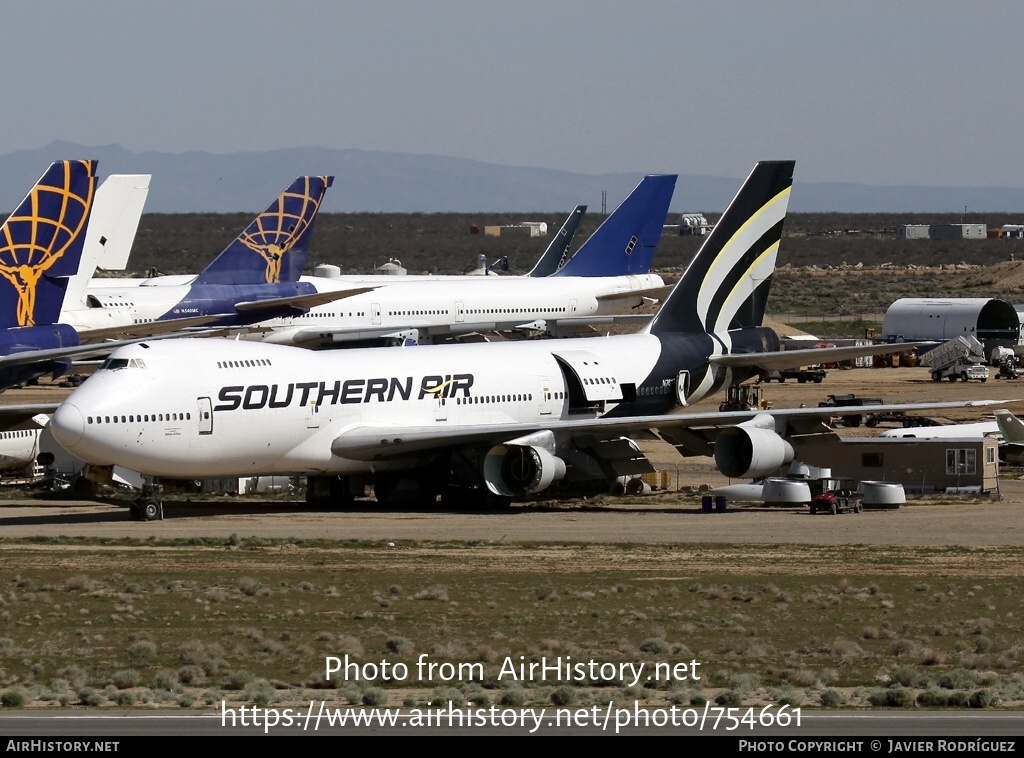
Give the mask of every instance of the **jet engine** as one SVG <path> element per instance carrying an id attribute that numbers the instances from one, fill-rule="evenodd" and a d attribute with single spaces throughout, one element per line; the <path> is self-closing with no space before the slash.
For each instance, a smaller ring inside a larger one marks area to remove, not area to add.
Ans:
<path id="1" fill-rule="evenodd" d="M 484 479 L 490 491 L 497 495 L 512 496 L 537 493 L 564 477 L 566 472 L 565 462 L 547 449 L 533 445 L 506 444 L 493 447 L 487 452 L 483 467 Z"/>
<path id="2" fill-rule="evenodd" d="M 769 414 L 761 414 L 755 418 L 736 426 L 725 429 L 718 434 L 714 446 L 714 456 L 717 467 L 722 474 L 731 478 L 751 478 L 765 475 L 792 461 L 794 457 L 794 451 L 790 443 L 774 431 L 774 420 Z"/>

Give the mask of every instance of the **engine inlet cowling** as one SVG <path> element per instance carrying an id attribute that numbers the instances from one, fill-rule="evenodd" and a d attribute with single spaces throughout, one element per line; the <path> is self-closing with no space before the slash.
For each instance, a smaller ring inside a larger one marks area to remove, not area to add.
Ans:
<path id="1" fill-rule="evenodd" d="M 754 427 L 736 426 L 724 430 L 718 434 L 714 447 L 714 456 L 717 467 L 722 474 L 731 478 L 750 478 L 766 475 L 794 459 L 794 451 L 790 443 L 773 431 Z"/>
<path id="2" fill-rule="evenodd" d="M 544 448 L 525 445 L 498 445 L 489 450 L 484 461 L 484 479 L 489 489 L 497 495 L 512 496 L 537 493 L 544 490 L 554 482 L 564 478 L 566 471 L 565 462 Z"/>

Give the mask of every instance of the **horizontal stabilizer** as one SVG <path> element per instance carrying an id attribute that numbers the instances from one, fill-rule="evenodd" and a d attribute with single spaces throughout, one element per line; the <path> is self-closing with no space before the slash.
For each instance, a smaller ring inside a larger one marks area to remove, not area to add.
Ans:
<path id="1" fill-rule="evenodd" d="M 628 291 L 617 292 L 597 295 L 596 298 L 599 302 L 613 302 L 619 300 L 626 300 L 642 298 L 657 300 L 662 300 L 670 294 L 673 288 L 673 284 L 659 287 L 652 287 Z"/>
<path id="2" fill-rule="evenodd" d="M 725 367 L 756 367 L 768 370 L 779 370 L 815 364 L 852 360 L 857 358 L 901 352 L 934 344 L 930 342 L 900 343 L 855 346 L 805 349 L 772 352 L 740 353 L 725 355 L 714 355 L 709 358 L 711 365 Z"/>

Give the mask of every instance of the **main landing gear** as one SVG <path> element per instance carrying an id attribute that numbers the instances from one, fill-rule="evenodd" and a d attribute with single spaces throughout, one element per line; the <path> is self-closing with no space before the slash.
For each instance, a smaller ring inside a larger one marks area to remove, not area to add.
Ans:
<path id="1" fill-rule="evenodd" d="M 162 492 L 162 486 L 154 479 L 146 478 L 141 493 L 133 500 L 129 507 L 131 518 L 137 521 L 152 521 L 164 519 L 163 505 L 159 497 Z"/>
<path id="2" fill-rule="evenodd" d="M 353 505 L 356 493 L 363 489 L 361 478 L 350 476 L 336 476 L 308 476 L 306 488 L 306 503 L 309 508 L 320 510 L 336 510 L 348 508 Z"/>

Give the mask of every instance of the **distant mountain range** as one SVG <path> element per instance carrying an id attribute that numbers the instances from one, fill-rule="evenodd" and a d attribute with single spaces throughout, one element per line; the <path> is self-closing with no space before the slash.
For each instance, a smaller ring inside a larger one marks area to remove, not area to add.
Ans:
<path id="1" fill-rule="evenodd" d="M 587 203 L 592 211 L 600 211 L 602 191 L 607 191 L 608 211 L 612 210 L 640 180 L 641 173 L 588 175 L 548 169 L 511 167 L 458 158 L 350 149 L 298 148 L 228 154 L 132 152 L 116 145 L 86 147 L 67 142 L 56 142 L 42 149 L 18 151 L 0 156 L 0 214 L 11 211 L 50 162 L 61 159 L 98 158 L 101 177 L 113 173 L 152 173 L 153 179 L 146 211 L 164 213 L 257 211 L 265 207 L 294 177 L 305 174 L 333 174 L 336 178 L 322 209 L 327 212 L 539 212 L 568 211 L 578 203 Z M 962 212 L 966 205 L 970 212 L 1024 212 L 1024 188 L 981 187 L 870 186 L 847 183 L 800 183 L 799 166 L 789 210 L 796 212 Z M 722 212 L 743 178 L 680 175 L 671 211 Z M 680 168 L 668 166 L 650 169 L 672 170 Z"/>

